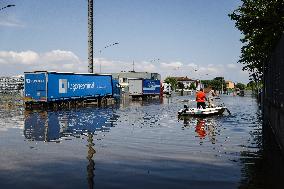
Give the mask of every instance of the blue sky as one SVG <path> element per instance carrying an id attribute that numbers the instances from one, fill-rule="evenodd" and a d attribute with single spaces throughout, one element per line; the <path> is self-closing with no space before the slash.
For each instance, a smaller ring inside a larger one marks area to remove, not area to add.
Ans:
<path id="1" fill-rule="evenodd" d="M 230 0 L 103 0 L 94 0 L 94 27 L 95 71 L 99 72 L 99 64 L 102 72 L 118 72 L 122 70 L 130 71 L 134 60 L 136 71 L 151 71 L 161 73 L 163 78 L 170 75 L 207 79 L 217 76 L 224 76 L 228 80 L 248 82 L 248 74 L 241 71 L 241 65 L 237 63 L 240 52 L 241 44 L 239 40 L 241 33 L 235 29 L 234 24 L 227 15 L 239 5 L 240 1 Z M 83 72 L 87 72 L 87 0 L 0 0 L 0 8 L 10 4 L 17 5 L 0 11 L 0 75 L 16 75 L 21 74 L 25 71 L 40 70 L 49 70 Z M 120 44 L 107 48 L 103 47 L 118 41 Z M 103 49 L 100 54 L 99 49 Z"/>

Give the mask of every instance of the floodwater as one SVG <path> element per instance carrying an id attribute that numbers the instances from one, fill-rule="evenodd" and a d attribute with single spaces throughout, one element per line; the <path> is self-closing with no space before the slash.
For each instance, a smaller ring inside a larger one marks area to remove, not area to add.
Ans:
<path id="1" fill-rule="evenodd" d="M 221 101 L 228 107 L 232 114 L 226 113 L 222 116 L 218 116 L 202 119 L 193 118 L 183 119 L 178 119 L 177 112 L 184 104 L 183 99 L 193 99 L 193 96 L 185 96 L 146 101 L 124 101 L 119 105 L 103 108 L 93 107 L 60 111 L 38 111 L 12 110 L 0 109 L 0 189 L 13 188 L 17 189 L 34 188 L 121 188 L 125 189 L 140 188 L 217 188 L 251 188 L 255 189 L 264 188 L 280 188 L 283 176 L 283 160 L 276 145 L 274 144 L 269 131 L 266 132 L 267 138 L 262 133 L 262 121 L 256 100 L 250 97 L 242 97 L 222 96 Z M 194 102 L 189 106 L 195 106 Z"/>

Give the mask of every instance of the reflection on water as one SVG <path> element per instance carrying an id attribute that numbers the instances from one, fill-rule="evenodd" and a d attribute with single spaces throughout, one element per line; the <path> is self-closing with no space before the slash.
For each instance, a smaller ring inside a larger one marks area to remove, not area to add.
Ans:
<path id="1" fill-rule="evenodd" d="M 88 153 L 87 158 L 89 163 L 88 164 L 87 168 L 88 178 L 87 176 L 89 188 L 92 189 L 94 186 L 94 179 L 93 181 L 95 174 L 94 176 L 95 164 L 95 160 L 94 162 L 93 157 L 96 152 L 94 148 L 93 138 L 93 134 L 89 133 L 88 134 L 88 146 L 87 144 L 88 149 Z"/>
<path id="2" fill-rule="evenodd" d="M 90 109 L 83 109 L 72 111 L 59 111 L 55 112 L 45 111 L 25 111 L 25 115 L 24 134 L 25 138 L 31 140 L 49 142 L 60 142 L 61 138 L 72 137 L 80 138 L 80 135 L 87 136 L 87 149 L 88 147 L 87 158 L 88 162 L 87 169 L 87 177 L 88 185 L 90 189 L 94 188 L 95 165 L 94 156 L 96 152 L 95 148 L 94 139 L 94 135 L 98 132 L 108 132 L 112 126 L 114 128 L 114 122 L 116 122 L 118 118 L 114 113 L 113 109 L 101 109 L 94 108 Z"/>
<path id="3" fill-rule="evenodd" d="M 86 135 L 93 134 L 97 131 L 98 132 L 108 132 L 112 126 L 114 128 L 114 123 L 118 117 L 114 113 L 112 109 L 94 109 L 88 108 L 86 109 L 82 109 L 78 111 L 59 111 L 55 112 L 47 111 L 33 111 L 25 111 L 24 134 L 26 138 L 32 140 L 39 141 L 52 142 L 50 141 L 60 142 L 60 139 L 65 138 L 71 136 L 76 137 L 80 137 L 80 135 Z"/>
<path id="4" fill-rule="evenodd" d="M 62 111 L 10 111 L 0 110 L 0 162 L 0 188 L 123 188 L 190 188 L 248 188 L 252 189 L 265 188 L 282 188 L 277 186 L 283 177 L 283 161 L 278 153 L 271 150 L 273 143 L 262 135 L 262 121 L 257 109 L 257 105 L 254 99 L 247 97 L 223 97 L 222 99 L 233 115 L 216 116 L 204 118 L 177 117 L 177 110 L 184 106 L 185 100 L 190 103 L 194 96 L 164 98 L 163 100 L 133 101 L 123 99 L 119 107 L 77 109 Z M 265 136 L 269 132 L 263 132 Z"/>
<path id="5" fill-rule="evenodd" d="M 250 133 L 252 138 L 249 142 L 245 147 L 245 150 L 241 152 L 241 156 L 240 160 L 243 166 L 241 171 L 242 177 L 240 188 L 253 189 L 259 189 L 264 188 L 271 189 L 269 188 L 278 189 L 282 189 L 284 185 L 283 186 L 284 170 L 284 159 L 279 147 L 275 140 L 274 135 L 271 129 L 268 125 L 263 125 L 261 121 L 259 121 Z M 261 116 L 259 114 L 258 120 L 261 120 Z"/>
<path id="6" fill-rule="evenodd" d="M 196 126 L 195 127 L 195 129 L 196 137 L 200 139 L 200 145 L 202 145 L 207 136 L 209 140 L 212 144 L 214 144 L 216 143 L 216 135 L 218 135 L 218 132 L 216 128 L 218 127 L 218 123 L 216 121 L 217 116 L 209 118 L 197 118 L 182 116 L 184 117 L 179 117 L 180 120 L 183 120 L 183 129 L 192 125 Z"/>

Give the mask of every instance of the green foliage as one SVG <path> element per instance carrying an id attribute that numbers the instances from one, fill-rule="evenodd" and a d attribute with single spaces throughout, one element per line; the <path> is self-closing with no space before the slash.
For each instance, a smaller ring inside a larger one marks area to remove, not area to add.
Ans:
<path id="1" fill-rule="evenodd" d="M 178 83 L 176 79 L 172 77 L 168 77 L 163 81 L 166 83 L 171 84 L 171 86 L 173 89 L 174 90 L 175 90 L 177 86 L 177 82 Z"/>
<path id="2" fill-rule="evenodd" d="M 192 90 L 196 90 L 196 86 L 194 82 L 193 81 L 190 85 L 189 89 Z"/>
<path id="3" fill-rule="evenodd" d="M 205 88 L 210 87 L 211 87 L 216 90 L 221 91 L 222 89 L 222 82 L 223 84 L 223 90 L 227 89 L 226 88 L 226 84 L 225 81 L 223 77 L 217 77 L 212 80 L 203 80 L 201 81 Z"/>
<path id="4" fill-rule="evenodd" d="M 204 86 L 206 88 L 211 86 L 211 81 L 213 80 L 201 80 L 201 82 Z"/>
<path id="5" fill-rule="evenodd" d="M 243 46 L 241 49 L 241 56 L 239 62 L 240 63 L 244 64 L 243 70 L 247 70 L 251 73 L 251 77 L 255 81 L 262 79 L 263 70 L 263 66 L 270 59 L 270 55 L 283 33 L 284 29 L 284 0 L 242 0 L 242 5 L 235 10 L 232 14 L 228 14 L 230 18 L 235 21 L 235 27 L 242 32 L 243 36 L 241 40 Z"/>
<path id="6" fill-rule="evenodd" d="M 263 87 L 263 86 L 262 82 L 257 82 L 251 81 L 246 85 L 246 89 L 249 90 L 256 91 L 261 88 Z"/>
<path id="7" fill-rule="evenodd" d="M 237 83 L 235 86 L 235 87 L 241 89 L 239 90 L 244 90 L 246 87 L 246 85 L 241 83 Z"/>
<path id="8" fill-rule="evenodd" d="M 184 89 L 185 88 L 183 83 L 182 82 L 178 82 L 177 85 L 178 89 Z"/>
<path id="9" fill-rule="evenodd" d="M 256 88 L 256 82 L 252 81 L 251 81 L 247 84 L 246 89 L 250 90 L 254 90 L 252 89 Z"/>
<path id="10" fill-rule="evenodd" d="M 224 81 L 224 77 L 215 77 L 214 80 L 223 81 Z"/>

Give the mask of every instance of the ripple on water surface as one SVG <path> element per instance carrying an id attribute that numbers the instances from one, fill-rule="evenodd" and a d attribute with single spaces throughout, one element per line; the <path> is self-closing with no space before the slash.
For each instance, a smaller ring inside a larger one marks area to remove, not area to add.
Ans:
<path id="1" fill-rule="evenodd" d="M 76 109 L 63 111 L 37 111 L 31 112 L 20 110 L 7 111 L 1 109 L 0 122 L 0 149 L 1 155 L 0 176 L 1 188 L 34 188 L 45 187 L 68 188 L 146 188 L 215 188 L 237 188 L 248 183 L 250 175 L 246 174 L 251 170 L 247 165 L 255 162 L 262 158 L 261 151 L 261 120 L 259 116 L 255 100 L 249 97 L 222 97 L 223 101 L 233 114 L 204 118 L 177 118 L 177 112 L 183 105 L 185 99 L 193 99 L 193 96 L 180 97 L 164 98 L 163 100 L 139 101 L 132 102 L 128 105 L 123 104 L 117 107 Z M 190 106 L 195 104 L 189 100 Z"/>

